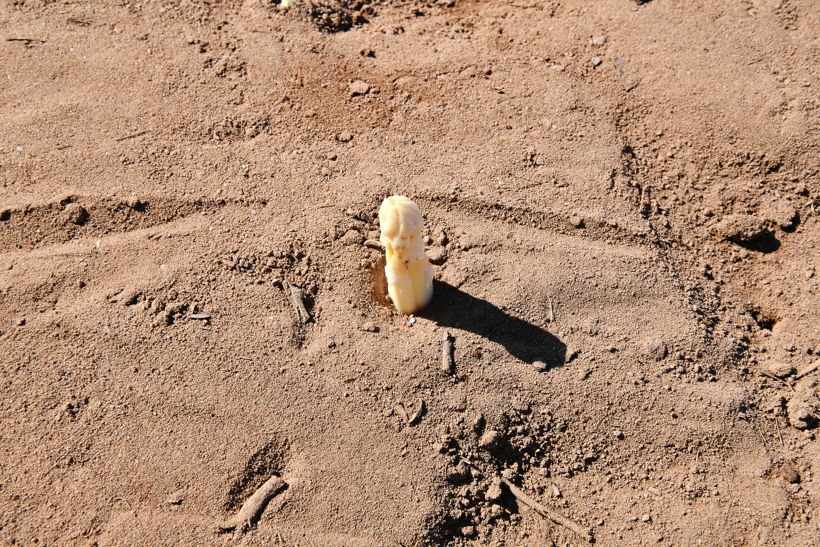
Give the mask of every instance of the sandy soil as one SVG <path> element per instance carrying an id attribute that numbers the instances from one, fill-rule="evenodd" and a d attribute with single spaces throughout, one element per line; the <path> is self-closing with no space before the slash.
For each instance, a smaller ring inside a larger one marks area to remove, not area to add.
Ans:
<path id="1" fill-rule="evenodd" d="M 820 4 L 806 0 L 676 1 L 437 1 L 299 0 L 287 10 L 268 0 L 98 1 L 1 0 L 0 22 L 0 543 L 10 545 L 582 545 L 586 540 L 527 506 L 513 488 L 591 532 L 602 545 L 810 545 L 817 537 L 819 377 L 818 78 Z M 381 200 L 394 192 L 415 199 L 424 213 L 437 280 L 433 305 L 412 319 L 384 305 L 376 215 Z M 249 496 L 274 474 L 285 480 L 250 529 L 215 534 Z M 302 324 L 283 286 L 301 287 L 312 321 Z M 442 336 L 454 338 L 454 371 L 441 369 Z"/>

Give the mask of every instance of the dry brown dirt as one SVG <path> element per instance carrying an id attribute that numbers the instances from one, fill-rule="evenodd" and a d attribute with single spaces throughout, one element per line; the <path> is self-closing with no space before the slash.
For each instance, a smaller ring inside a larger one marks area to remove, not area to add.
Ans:
<path id="1" fill-rule="evenodd" d="M 809 0 L 402 1 L 298 0 L 287 10 L 270 0 L 97 1 L 1 0 L 0 25 L 0 542 L 5 545 L 295 545 L 308 546 L 581 545 L 584 539 L 525 506 L 499 478 L 592 532 L 601 545 L 817 545 L 818 527 L 818 300 L 818 76 L 820 4 Z M 394 192 L 414 198 L 425 215 L 437 280 L 433 304 L 413 319 L 398 315 L 382 302 L 376 213 L 381 200 Z M 248 531 L 213 533 L 273 474 L 287 482 Z M 283 288 L 284 280 L 303 290 L 312 321 L 302 325 Z M 454 372 L 441 371 L 442 336 L 454 337 Z"/>

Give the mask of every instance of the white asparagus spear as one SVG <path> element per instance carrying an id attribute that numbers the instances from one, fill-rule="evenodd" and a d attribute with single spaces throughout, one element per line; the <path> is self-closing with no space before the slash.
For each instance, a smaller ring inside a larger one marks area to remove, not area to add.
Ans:
<path id="1" fill-rule="evenodd" d="M 400 313 L 411 314 L 423 308 L 431 301 L 432 293 L 433 269 L 425 254 L 424 243 L 421 235 L 423 228 L 423 219 L 417 204 L 403 196 L 390 196 L 382 202 L 379 213 L 381 233 L 380 241 L 384 245 L 386 253 L 386 263 L 385 270 L 389 297 Z"/>

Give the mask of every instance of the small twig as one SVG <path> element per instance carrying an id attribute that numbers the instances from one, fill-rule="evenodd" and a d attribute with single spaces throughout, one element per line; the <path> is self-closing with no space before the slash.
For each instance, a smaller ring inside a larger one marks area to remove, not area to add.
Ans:
<path id="1" fill-rule="evenodd" d="M 44 40 L 33 39 L 27 38 L 9 38 L 5 40 L 8 42 L 19 42 L 23 43 L 24 47 L 30 49 L 44 44 L 47 42 Z"/>
<path id="2" fill-rule="evenodd" d="M 241 532 L 245 532 L 258 521 L 271 499 L 279 492 L 288 486 L 281 477 L 274 476 L 269 479 L 246 500 L 233 518 L 226 522 L 217 526 L 214 530 L 215 533 L 224 533 L 233 531 L 238 529 Z"/>
<path id="3" fill-rule="evenodd" d="M 426 412 L 426 404 L 424 400 L 420 400 L 415 410 L 410 414 L 404 404 L 400 402 L 395 405 L 394 410 L 403 420 L 407 425 L 412 426 L 417 425 Z"/>
<path id="4" fill-rule="evenodd" d="M 75 24 L 81 26 L 88 26 L 92 23 L 90 21 L 78 19 L 76 18 L 70 17 L 66 19 L 67 23 Z"/>
<path id="5" fill-rule="evenodd" d="M 555 314 L 553 304 L 551 297 L 548 297 L 550 316 L 550 322 L 553 323 L 555 322 Z"/>
<path id="6" fill-rule="evenodd" d="M 779 420 L 777 416 L 774 417 L 775 420 L 778 436 L 782 446 L 785 448 L 785 444 L 782 437 L 781 430 L 779 424 Z"/>
<path id="7" fill-rule="evenodd" d="M 574 532 L 588 542 L 594 542 L 594 538 L 590 529 L 584 527 L 567 518 L 552 511 L 543 505 L 506 479 L 501 476 L 500 481 L 505 485 L 517 500 L 528 506 L 539 514 L 555 523 L 564 527 Z"/>
<path id="8" fill-rule="evenodd" d="M 133 134 L 131 134 L 121 137 L 115 139 L 114 138 L 115 142 L 119 142 L 139 137 L 144 135 L 148 133 L 147 129 Z"/>
<path id="9" fill-rule="evenodd" d="M 295 310 L 301 323 L 306 324 L 311 320 L 311 316 L 304 304 L 304 292 L 299 288 L 290 284 L 286 279 L 283 283 L 284 288 L 287 292 L 291 303 Z"/>
<path id="10" fill-rule="evenodd" d="M 424 400 L 420 400 L 416 410 L 408 417 L 408 425 L 412 426 L 418 424 L 426 411 L 426 404 Z"/>
<path id="11" fill-rule="evenodd" d="M 773 375 L 761 370 L 762 371 L 758 371 L 760 374 L 785 385 L 794 391 L 795 391 L 795 389 L 793 385 L 783 379 L 777 377 Z"/>
<path id="12" fill-rule="evenodd" d="M 198 320 L 207 321 L 211 319 L 211 315 L 210 314 L 202 313 L 196 313 L 189 316 L 189 319 L 194 320 Z"/>
<path id="13" fill-rule="evenodd" d="M 820 359 L 806 369 L 796 374 L 794 378 L 798 380 L 810 374 L 820 368 Z"/>
<path id="14" fill-rule="evenodd" d="M 455 368 L 453 352 L 453 338 L 448 331 L 445 331 L 442 338 L 442 351 L 441 370 L 446 374 L 452 374 L 455 372 Z"/>

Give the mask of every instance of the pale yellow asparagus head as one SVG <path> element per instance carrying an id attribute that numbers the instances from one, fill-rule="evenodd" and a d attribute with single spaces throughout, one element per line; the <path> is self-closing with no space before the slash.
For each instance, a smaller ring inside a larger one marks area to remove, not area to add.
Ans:
<path id="1" fill-rule="evenodd" d="M 422 238 L 423 220 L 418 205 L 405 196 L 390 196 L 382 202 L 379 213 L 381 232 L 380 240 L 385 247 L 386 257 L 385 273 L 387 280 L 389 297 L 399 312 L 408 314 L 416 312 L 428 304 L 432 296 L 432 288 L 433 270 L 424 252 L 424 243 Z"/>

